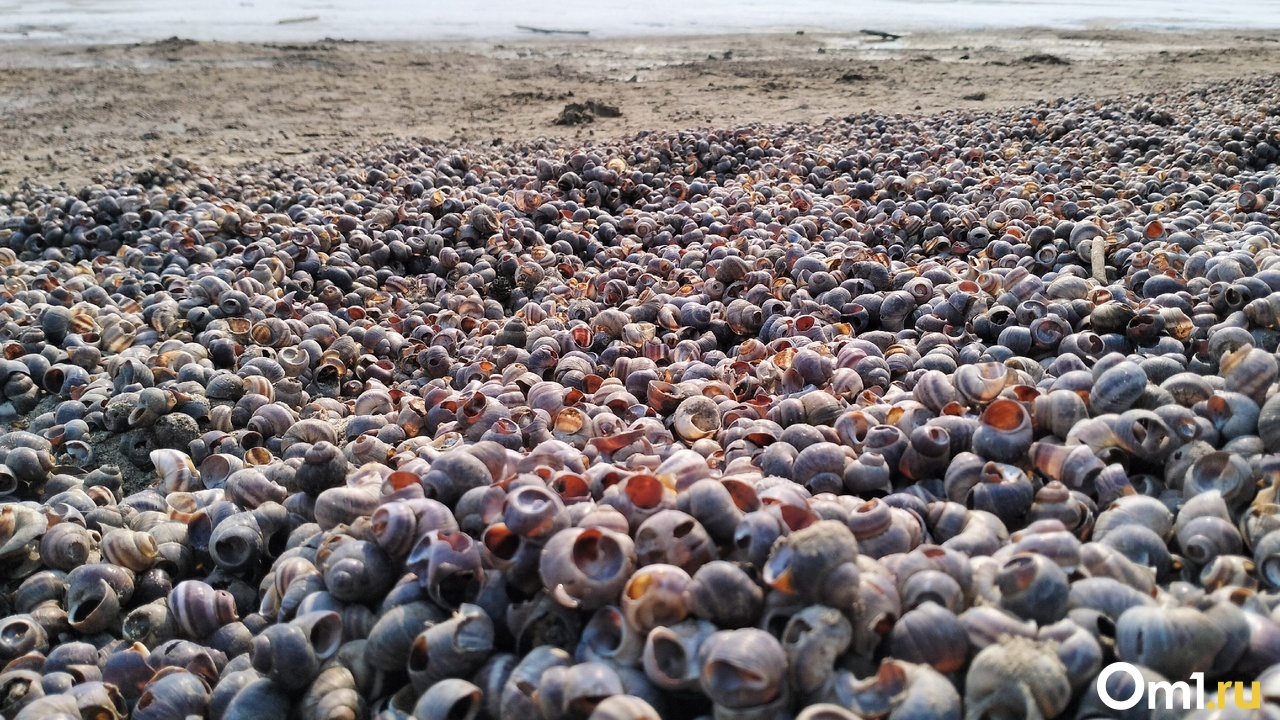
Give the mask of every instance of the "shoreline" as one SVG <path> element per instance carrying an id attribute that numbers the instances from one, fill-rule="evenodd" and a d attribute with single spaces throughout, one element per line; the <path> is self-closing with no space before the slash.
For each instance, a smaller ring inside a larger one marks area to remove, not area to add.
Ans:
<path id="1" fill-rule="evenodd" d="M 0 57 L 0 190 L 23 183 L 81 185 L 119 169 L 149 167 L 155 158 L 180 157 L 209 167 L 283 158 L 291 162 L 380 142 L 411 142 L 422 137 L 457 146 L 492 145 L 556 136 L 572 143 L 630 136 L 639 131 L 665 131 L 755 123 L 814 123 L 859 112 L 918 113 L 985 111 L 1075 96 L 1108 97 L 1178 91 L 1224 79 L 1263 76 L 1280 72 L 1280 31 L 1219 30 L 1194 32 L 1026 29 L 915 34 L 888 43 L 860 33 L 752 34 L 599 40 L 547 35 L 515 41 L 235 43 L 172 40 L 140 44 L 72 46 L 37 42 L 8 43 Z M 604 109 L 582 124 L 556 125 L 567 104 L 591 102 L 618 109 L 616 118 Z"/>
<path id="2" fill-rule="evenodd" d="M 723 40 L 776 39 L 797 37 L 882 49 L 902 49 L 917 42 L 962 37 L 983 38 L 992 43 L 1021 43 L 1033 37 L 1055 36 L 1065 40 L 1088 40 L 1150 38 L 1154 42 L 1166 39 L 1206 38 L 1211 41 L 1226 35 L 1280 43 L 1280 22 L 1274 27 L 1221 26 L 1192 28 L 1175 25 L 1130 26 L 1098 20 L 1067 26 L 1041 23 L 1012 26 L 955 27 L 937 30 L 890 26 L 882 28 L 871 19 L 864 29 L 821 29 L 799 26 L 764 26 L 753 29 L 704 30 L 699 32 L 595 34 L 585 31 L 546 29 L 524 30 L 515 35 L 369 38 L 333 36 L 226 40 L 188 36 L 176 31 L 155 38 L 129 37 L 113 41 L 83 37 L 0 35 L 0 61 L 10 51 L 37 50 L 55 51 L 195 44 L 228 47 L 286 47 L 318 44 L 369 46 L 414 47 L 444 52 L 490 48 L 497 46 L 522 46 L 559 45 L 581 47 L 612 45 L 665 45 Z"/>
<path id="3" fill-rule="evenodd" d="M 1097 0 L 1067 4 L 1054 0 L 861 0 L 856 3 L 801 1 L 781 5 L 763 0 L 709 0 L 695 6 L 675 0 L 654 0 L 640 4 L 602 4 L 579 0 L 562 0 L 550 9 L 517 0 L 492 0 L 482 5 L 425 3 L 414 0 L 382 0 L 376 3 L 347 4 L 308 0 L 207 0 L 195 6 L 179 8 L 156 0 L 137 0 L 105 6 L 56 0 L 0 0 L 0 41 L 30 38 L 76 43 L 148 42 L 175 36 L 197 40 L 243 42 L 314 42 L 327 37 L 364 41 L 399 40 L 419 42 L 470 40 L 516 43 L 530 36 L 530 28 L 589 35 L 592 40 L 619 41 L 634 37 L 667 38 L 746 33 L 840 32 L 854 34 L 867 27 L 892 32 L 961 32 L 1002 31 L 1037 25 L 1082 30 L 1105 28 L 1135 31 L 1161 30 L 1187 32 L 1241 28 L 1280 30 L 1280 0 L 1241 0 L 1228 4 L 1206 4 L 1197 0 L 1130 0 L 1120 3 Z"/>

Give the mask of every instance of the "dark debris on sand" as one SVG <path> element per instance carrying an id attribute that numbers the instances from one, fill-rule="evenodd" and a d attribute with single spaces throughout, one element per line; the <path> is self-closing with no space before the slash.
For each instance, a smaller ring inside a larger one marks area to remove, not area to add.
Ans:
<path id="1" fill-rule="evenodd" d="M 565 126 L 574 126 L 593 122 L 597 117 L 608 118 L 615 118 L 623 116 L 620 109 L 616 106 L 595 100 L 588 100 L 581 103 L 567 103 L 553 124 Z"/>

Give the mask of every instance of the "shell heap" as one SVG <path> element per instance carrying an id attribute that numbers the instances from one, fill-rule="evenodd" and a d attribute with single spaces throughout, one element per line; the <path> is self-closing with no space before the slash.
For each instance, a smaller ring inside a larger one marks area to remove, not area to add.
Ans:
<path id="1" fill-rule="evenodd" d="M 0 715 L 6 718 L 640 719 L 1177 717 L 1164 710 L 1107 711 L 1094 685 L 1103 664 L 1126 660 L 1150 679 L 1260 680 L 1266 718 L 1280 716 L 1280 400 L 1276 349 L 1280 343 L 1280 77 L 1166 97 L 1043 104 L 1005 112 L 905 118 L 863 114 L 824 124 L 639 136 L 628 143 L 576 149 L 545 143 L 468 152 L 422 146 L 209 174 L 176 162 L 73 193 L 27 188 L 0 197 L 0 420 L 0 572 L 6 583 L 0 632 Z M 1118 673 L 1109 693 L 1123 699 L 1135 681 Z M 150 488 L 126 480 L 138 467 L 155 474 Z M 1221 707 L 1198 717 L 1258 717 Z"/>

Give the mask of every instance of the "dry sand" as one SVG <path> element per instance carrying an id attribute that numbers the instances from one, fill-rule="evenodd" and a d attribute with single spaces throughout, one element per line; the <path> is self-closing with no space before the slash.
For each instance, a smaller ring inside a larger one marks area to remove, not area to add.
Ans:
<path id="1" fill-rule="evenodd" d="M 207 165 L 290 158 L 393 139 L 421 138 L 459 144 L 494 144 L 551 135 L 582 141 L 623 136 L 645 130 L 672 130 L 748 123 L 816 121 L 869 110 L 902 113 L 994 108 L 1075 95 L 1103 97 L 1175 91 L 1230 77 L 1249 77 L 1280 72 L 1280 33 L 1225 31 L 1188 34 L 1034 30 L 912 35 L 890 43 L 862 34 L 749 35 L 600 41 L 534 36 L 516 43 L 353 43 L 326 41 L 302 45 L 198 43 L 176 40 L 140 45 L 85 46 L 10 44 L 0 49 L 0 189 L 28 182 L 79 185 L 119 169 L 148 167 L 156 157 L 180 157 Z M 566 104 L 588 100 L 616 107 L 621 115 L 570 126 L 554 124 Z"/>

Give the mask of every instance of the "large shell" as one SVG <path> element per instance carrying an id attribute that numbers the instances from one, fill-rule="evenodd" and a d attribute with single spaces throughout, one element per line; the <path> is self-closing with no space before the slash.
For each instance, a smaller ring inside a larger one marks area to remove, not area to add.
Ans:
<path id="1" fill-rule="evenodd" d="M 987 646 L 976 655 L 966 676 L 964 693 L 966 709 L 974 717 L 1009 715 L 1023 717 L 1058 717 L 1073 696 L 1066 668 L 1051 649 L 1051 644 L 1010 637 L 998 643 Z"/>
<path id="2" fill-rule="evenodd" d="M 544 585 L 550 590 L 557 601 L 566 606 L 593 609 L 615 602 L 636 566 L 636 556 L 633 541 L 625 535 L 605 529 L 592 527 L 572 529 L 556 534 L 541 552 L 540 573 Z"/>
<path id="3" fill-rule="evenodd" d="M 101 538 L 100 548 L 105 560 L 113 564 L 127 568 L 135 572 L 142 572 L 148 569 L 156 562 L 158 555 L 158 545 L 154 537 L 149 533 L 124 529 L 116 529 L 108 532 Z"/>
<path id="4" fill-rule="evenodd" d="M 132 717 L 147 720 L 159 720 L 172 717 L 184 717 L 203 714 L 207 712 L 210 697 L 210 690 L 205 680 L 197 675 L 180 668 L 166 668 L 151 678 L 135 704 Z"/>
<path id="5" fill-rule="evenodd" d="M 979 425 L 973 436 L 972 446 L 975 453 L 989 460 L 1000 462 L 1015 462 L 1023 457 L 1031 445 L 1033 437 L 1031 417 L 1022 403 L 1006 398 L 1000 398 L 988 405 L 979 419 Z"/>
<path id="6" fill-rule="evenodd" d="M 85 563 L 94 551 L 98 536 L 80 525 L 73 523 L 60 523 L 50 528 L 40 539 L 39 551 L 41 560 L 46 566 L 58 570 L 68 571 Z"/>
<path id="7" fill-rule="evenodd" d="M 413 709 L 413 717 L 418 720 L 474 720 L 481 711 L 482 707 L 483 692 L 480 688 L 464 680 L 452 678 L 437 682 L 421 695 Z"/>
<path id="8" fill-rule="evenodd" d="M 43 534 L 48 526 L 48 522 L 44 515 L 34 509 L 14 503 L 7 503 L 0 507 L 0 558 L 7 558 L 15 556 L 23 552 L 28 544 Z"/>
<path id="9" fill-rule="evenodd" d="M 320 568 L 324 576 L 325 586 L 334 597 L 343 602 L 370 602 L 384 596 L 396 579 L 391 561 L 375 543 L 364 541 L 338 542 L 327 555 L 321 558 Z"/>
<path id="10" fill-rule="evenodd" d="M 848 527 L 835 521 L 821 521 L 788 536 L 775 545 L 762 574 L 765 583 L 782 592 L 798 594 L 803 599 L 845 608 L 852 599 L 849 594 L 856 587 L 859 571 L 855 563 L 857 556 L 857 541 Z"/>
<path id="11" fill-rule="evenodd" d="M 1015 555 L 1001 565 L 994 580 L 1000 592 L 1000 603 L 1003 608 L 1022 618 L 1046 625 L 1062 619 L 1067 613 L 1069 588 L 1067 575 L 1057 564 L 1043 555 L 1027 553 Z"/>
<path id="12" fill-rule="evenodd" d="M 668 690 L 685 690 L 697 687 L 702 667 L 698 659 L 701 646 L 717 629 L 712 623 L 688 620 L 669 627 L 661 626 L 654 628 L 646 638 L 642 656 L 644 673 L 656 686 Z"/>
<path id="13" fill-rule="evenodd" d="M 166 493 L 181 492 L 188 492 L 201 489 L 200 475 L 189 455 L 181 451 L 170 449 L 158 449 L 151 451 L 150 456 L 151 461 L 155 467 L 160 484 Z"/>
<path id="14" fill-rule="evenodd" d="M 447 620 L 430 626 L 417 636 L 410 647 L 407 663 L 409 677 L 414 686 L 424 689 L 445 678 L 468 677 L 478 669 L 494 650 L 495 630 L 492 621 L 482 608 L 464 603 L 453 616 Z"/>
<path id="15" fill-rule="evenodd" d="M 691 574 L 706 563 L 716 559 L 716 549 L 708 533 L 696 519 L 678 510 L 663 510 L 647 518 L 635 532 L 635 551 L 638 565 L 662 563 L 676 565 Z"/>
<path id="16" fill-rule="evenodd" d="M 1225 390 L 1244 394 L 1260 405 L 1265 401 L 1268 390 L 1275 380 L 1280 368 L 1274 354 L 1252 347 L 1242 347 L 1226 354 L 1219 360 L 1219 369 L 1225 382 Z"/>
<path id="17" fill-rule="evenodd" d="M 194 639 L 202 639 L 211 634 L 223 625 L 238 620 L 235 598 L 225 590 L 216 590 L 206 583 L 195 580 L 187 580 L 175 586 L 169 597 L 169 607 L 180 630 L 188 637 Z"/>
<path id="18" fill-rule="evenodd" d="M 740 630 L 720 631 L 710 636 L 700 647 L 698 660 L 701 664 L 700 681 L 703 690 L 715 704 L 728 708 L 747 708 L 766 704 L 776 699 L 786 686 L 785 673 L 787 665 L 786 653 L 779 641 L 764 631 L 749 628 Z"/>
<path id="19" fill-rule="evenodd" d="M 675 410 L 671 420 L 673 432 L 682 439 L 689 442 L 714 435 L 721 428 L 721 418 L 719 409 L 715 401 L 707 397 L 699 395 L 685 399 Z"/>
<path id="20" fill-rule="evenodd" d="M 483 579 L 479 546 L 468 536 L 460 532 L 432 530 L 421 537 L 407 557 L 405 566 L 417 573 L 419 584 L 424 588 L 431 599 L 445 607 L 455 607 L 478 596 Z M 381 580 L 388 588 L 394 579 L 390 572 L 390 567 L 384 563 L 378 570 Z M 358 581 L 352 584 L 352 591 L 358 591 L 362 583 Z M 366 587 L 364 591 L 376 596 L 376 591 L 370 591 Z"/>
<path id="21" fill-rule="evenodd" d="M 1238 509 L 1252 500 L 1255 489 L 1250 481 L 1253 476 L 1248 462 L 1239 456 L 1225 452 L 1219 451 L 1206 454 L 1195 461 L 1188 470 L 1182 485 L 1184 498 L 1190 499 L 1208 491 L 1217 491 L 1228 505 Z"/>
<path id="22" fill-rule="evenodd" d="M 1010 369 L 999 363 L 979 363 L 962 366 L 956 370 L 953 381 L 957 392 L 969 403 L 975 405 L 982 405 L 996 398 L 1005 387 L 1011 383 L 1012 375 Z"/>
<path id="23" fill-rule="evenodd" d="M 943 673 L 949 673 L 959 669 L 967 659 L 968 641 L 964 629 L 955 614 L 933 602 L 926 601 L 905 613 L 894 625 L 890 637 L 890 650 L 893 656 L 909 662 L 926 664 Z"/>
<path id="24" fill-rule="evenodd" d="M 1168 677 L 1187 678 L 1191 673 L 1209 670 L 1215 657 L 1226 641 L 1226 637 L 1216 625 L 1198 612 L 1189 608 L 1133 607 L 1120 615 L 1116 624 L 1116 645 L 1118 657 L 1125 661 L 1150 668 Z"/>
<path id="25" fill-rule="evenodd" d="M 1135 363 L 1127 361 L 1120 361 L 1096 376 L 1094 386 L 1089 395 L 1089 405 L 1094 414 L 1118 413 L 1131 408 L 1141 395 L 1147 384 L 1147 378 L 1141 367 Z"/>
<path id="26" fill-rule="evenodd" d="M 440 609 L 425 601 L 415 601 L 392 607 L 382 614 L 369 632 L 364 654 L 366 661 L 375 668 L 391 672 L 401 671 L 405 668 L 413 642 L 429 623 L 441 622 L 447 617 Z"/>
<path id="27" fill-rule="evenodd" d="M 693 580 L 681 569 L 672 565 L 657 564 L 641 568 L 634 573 L 624 587 L 621 602 L 623 613 L 629 625 L 640 634 L 645 635 L 656 626 L 669 626 L 684 620 L 690 612 L 690 587 Z"/>

